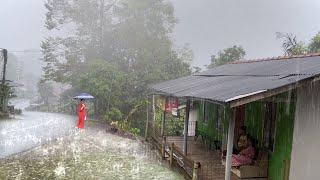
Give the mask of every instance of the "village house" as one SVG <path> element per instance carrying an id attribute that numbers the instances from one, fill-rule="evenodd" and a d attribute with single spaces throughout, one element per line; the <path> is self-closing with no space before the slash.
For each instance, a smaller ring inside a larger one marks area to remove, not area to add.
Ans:
<path id="1" fill-rule="evenodd" d="M 233 63 L 224 65 L 193 75 L 152 85 L 153 117 L 149 116 L 147 123 L 146 136 L 160 151 L 163 157 L 169 160 L 170 164 L 175 164 L 183 170 L 187 176 L 193 179 L 260 179 L 283 180 L 320 179 L 317 169 L 320 158 L 318 154 L 320 144 L 317 140 L 320 136 L 320 54 L 315 54 L 307 55 L 271 58 L 247 61 L 237 61 Z M 256 154 L 252 164 L 238 167 L 232 167 L 232 150 L 238 139 L 241 126 L 246 126 L 248 134 L 255 140 Z M 172 114 L 172 109 L 184 112 L 184 134 L 175 136 L 166 134 L 166 117 Z M 157 126 L 155 122 L 157 109 L 163 112 L 161 126 Z M 164 102 L 164 108 L 157 106 L 159 100 Z M 175 102 L 172 108 L 171 102 Z"/>

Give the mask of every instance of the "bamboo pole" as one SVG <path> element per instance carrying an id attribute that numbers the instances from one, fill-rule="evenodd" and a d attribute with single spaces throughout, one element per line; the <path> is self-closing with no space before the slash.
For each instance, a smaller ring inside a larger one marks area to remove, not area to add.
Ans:
<path id="1" fill-rule="evenodd" d="M 231 168 L 232 158 L 233 142 L 234 136 L 235 118 L 235 108 L 232 108 L 232 111 L 229 123 L 228 134 L 227 154 L 226 157 L 225 175 L 225 180 L 230 180 L 231 178 Z"/>
<path id="2" fill-rule="evenodd" d="M 183 152 L 186 157 L 187 155 L 187 149 L 188 133 L 188 126 L 189 120 L 190 104 L 190 100 L 188 97 L 186 107 L 185 117 L 184 126 L 184 135 L 183 148 Z"/>

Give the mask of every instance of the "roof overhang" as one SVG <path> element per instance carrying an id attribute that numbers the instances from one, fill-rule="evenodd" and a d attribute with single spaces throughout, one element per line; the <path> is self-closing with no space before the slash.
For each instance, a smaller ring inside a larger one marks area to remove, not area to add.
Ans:
<path id="1" fill-rule="evenodd" d="M 267 98 L 295 89 L 305 84 L 320 80 L 320 55 L 317 56 L 313 56 L 301 57 L 290 59 L 277 60 L 247 63 L 241 64 L 229 64 L 220 66 L 198 74 L 167 81 L 150 86 L 153 90 L 155 94 L 185 98 L 189 98 L 197 100 L 204 100 L 219 104 L 226 106 L 235 107 L 255 101 L 261 100 Z"/>
<path id="2" fill-rule="evenodd" d="M 251 102 L 252 102 L 275 96 L 279 94 L 287 92 L 309 84 L 312 83 L 316 82 L 320 80 L 320 75 L 318 75 L 305 79 L 304 79 L 295 83 L 287 85 L 273 89 L 265 91 L 249 96 L 245 97 L 229 102 L 229 106 L 231 107 L 235 107 L 250 103 Z"/>

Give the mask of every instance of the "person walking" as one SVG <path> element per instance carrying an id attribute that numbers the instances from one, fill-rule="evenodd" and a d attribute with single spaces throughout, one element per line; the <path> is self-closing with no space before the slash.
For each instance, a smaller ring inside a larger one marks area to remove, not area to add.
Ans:
<path id="1" fill-rule="evenodd" d="M 78 121 L 77 128 L 80 129 L 84 129 L 85 122 L 86 116 L 86 106 L 84 102 L 84 99 L 81 99 L 78 105 Z"/>

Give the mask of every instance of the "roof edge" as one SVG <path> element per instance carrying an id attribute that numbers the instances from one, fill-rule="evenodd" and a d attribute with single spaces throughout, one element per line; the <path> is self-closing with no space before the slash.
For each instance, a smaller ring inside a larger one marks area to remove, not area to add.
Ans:
<path id="1" fill-rule="evenodd" d="M 313 57 L 320 56 L 320 53 L 311 53 L 307 54 L 298 55 L 286 56 L 281 56 L 273 57 L 261 58 L 253 59 L 243 60 L 239 60 L 228 63 L 229 64 L 242 64 L 247 63 L 262 62 L 266 61 L 281 60 L 288 60 L 292 59 L 301 58 Z"/>

